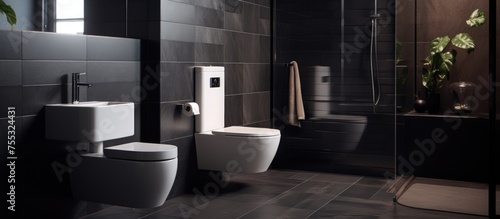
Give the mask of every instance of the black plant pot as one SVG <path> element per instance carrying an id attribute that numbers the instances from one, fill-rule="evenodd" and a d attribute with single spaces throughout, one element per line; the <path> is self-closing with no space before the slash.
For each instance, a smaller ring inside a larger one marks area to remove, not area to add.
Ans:
<path id="1" fill-rule="evenodd" d="M 426 100 L 427 106 L 427 110 L 429 114 L 436 114 L 439 112 L 440 106 L 440 94 L 438 93 L 427 93 Z"/>

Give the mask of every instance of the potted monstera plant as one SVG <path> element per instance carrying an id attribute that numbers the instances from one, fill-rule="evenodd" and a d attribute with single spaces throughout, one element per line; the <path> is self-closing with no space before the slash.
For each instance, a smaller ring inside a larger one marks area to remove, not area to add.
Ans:
<path id="1" fill-rule="evenodd" d="M 6 4 L 3 0 L 0 0 L 0 13 L 6 16 L 7 21 L 11 26 L 13 28 L 17 21 L 16 17 L 16 13 L 15 12 L 11 6 Z"/>
<path id="2" fill-rule="evenodd" d="M 475 45 L 473 38 L 466 32 L 456 34 L 452 39 L 448 36 L 437 37 L 430 42 L 430 55 L 424 60 L 422 60 L 423 65 L 422 74 L 422 85 L 426 88 L 427 94 L 427 108 L 429 113 L 437 113 L 439 110 L 439 106 L 440 98 L 439 93 L 443 80 L 449 78 L 452 66 L 456 62 L 457 52 L 454 48 L 448 48 L 450 43 L 456 48 L 463 49 L 470 53 L 474 51 Z M 476 9 L 465 22 L 471 28 L 482 26 L 486 21 L 486 19 L 483 12 L 478 9 Z"/>

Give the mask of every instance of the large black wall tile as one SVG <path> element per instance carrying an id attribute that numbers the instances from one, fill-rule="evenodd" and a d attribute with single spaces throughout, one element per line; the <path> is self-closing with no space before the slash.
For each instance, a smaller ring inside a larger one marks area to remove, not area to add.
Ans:
<path id="1" fill-rule="evenodd" d="M 23 40 L 22 55 L 22 59 L 51 60 L 86 60 L 86 55 L 87 51 L 86 46 L 86 36 L 79 35 L 59 34 L 44 32 L 35 32 L 23 31 L 23 36 L 27 40 Z"/>
<path id="2" fill-rule="evenodd" d="M 109 22 L 85 21 L 84 26 L 84 34 L 87 35 L 100 35 L 114 37 L 126 37 L 127 35 L 127 23 L 123 22 Z"/>
<path id="3" fill-rule="evenodd" d="M 140 84 L 143 91 L 143 102 L 151 102 L 149 103 L 159 102 L 160 98 L 161 84 L 161 66 L 159 62 L 141 62 L 141 79 Z"/>
<path id="4" fill-rule="evenodd" d="M 21 61 L 19 60 L 0 60 L 0 86 L 12 86 L 21 85 L 22 72 L 22 68 Z"/>
<path id="5" fill-rule="evenodd" d="M 243 109 L 243 95 L 230 95 L 225 97 L 225 125 L 226 127 L 236 125 L 240 125 L 244 124 Z"/>
<path id="6" fill-rule="evenodd" d="M 200 43 L 196 43 L 195 46 L 195 61 L 198 62 L 223 62 L 224 60 L 224 46 L 220 45 L 210 44 Z"/>
<path id="7" fill-rule="evenodd" d="M 161 32 L 160 39 L 165 40 L 175 41 L 188 42 L 194 42 L 195 38 L 195 26 L 191 25 L 181 24 L 169 22 L 161 22 Z"/>
<path id="8" fill-rule="evenodd" d="M 243 16 L 244 22 L 243 31 L 253 33 L 258 33 L 259 31 L 259 25 L 260 23 L 258 22 L 260 18 L 260 7 L 256 5 L 250 4 L 244 4 L 244 9 L 243 13 L 244 17 Z"/>
<path id="9" fill-rule="evenodd" d="M 125 62 L 123 61 L 116 62 L 88 61 L 87 64 L 87 81 L 91 83 L 99 83 L 108 82 L 106 83 L 115 82 L 139 82 L 140 78 L 140 62 L 132 61 Z"/>
<path id="10" fill-rule="evenodd" d="M 223 28 L 224 26 L 224 11 L 200 7 L 196 7 L 196 25 L 209 27 L 218 28 Z"/>
<path id="11" fill-rule="evenodd" d="M 21 59 L 22 49 L 21 43 L 23 40 L 21 31 L 0 30 L 0 59 L 11 59 L 9 60 Z"/>
<path id="12" fill-rule="evenodd" d="M 15 107 L 16 109 L 16 116 L 20 116 L 23 115 L 22 106 L 22 101 L 23 97 L 22 92 L 22 87 L 20 86 L 4 86 L 0 87 L 0 118 L 8 117 L 7 116 L 7 108 L 10 107 Z"/>
<path id="13" fill-rule="evenodd" d="M 259 45 L 259 62 L 262 63 L 271 63 L 271 37 L 267 36 L 260 36 Z"/>
<path id="14" fill-rule="evenodd" d="M 271 2 L 274 0 L 257 0 L 257 3 L 264 6 L 271 7 Z"/>
<path id="15" fill-rule="evenodd" d="M 225 49 L 224 53 L 226 62 L 238 62 L 255 63 L 259 62 L 260 56 L 260 39 L 257 35 L 235 32 L 226 32 L 224 48 Z"/>
<path id="16" fill-rule="evenodd" d="M 261 93 L 255 93 L 243 95 L 243 110 L 244 124 L 248 124 L 268 120 L 270 119 L 270 92 L 263 92 Z"/>
<path id="17" fill-rule="evenodd" d="M 64 86 L 57 85 L 52 85 L 48 86 L 24 86 L 22 90 L 23 94 L 22 103 L 23 101 L 23 115 L 34 115 L 40 113 L 43 108 L 45 104 L 56 103 L 62 103 L 67 101 L 63 99 L 62 90 Z"/>
<path id="18" fill-rule="evenodd" d="M 193 16 L 195 13 L 195 6 L 190 4 L 186 4 L 177 2 L 169 1 L 161 1 L 161 21 L 166 21 L 187 24 L 195 24 L 195 16 Z"/>
<path id="19" fill-rule="evenodd" d="M 260 15 L 259 32 L 260 34 L 269 35 L 271 34 L 271 12 L 270 8 L 266 7 L 260 7 Z"/>
<path id="20" fill-rule="evenodd" d="M 226 64 L 225 67 L 225 93 L 226 95 L 239 94 L 243 93 L 244 89 L 244 64 Z"/>
<path id="21" fill-rule="evenodd" d="M 200 43 L 207 43 L 211 44 L 224 45 L 224 37 L 225 31 L 220 29 L 210 28 L 197 26 L 195 30 L 195 42 Z"/>
<path id="22" fill-rule="evenodd" d="M 194 131 L 194 117 L 190 116 L 187 116 L 182 113 L 182 106 L 180 105 L 185 102 L 169 102 L 167 103 L 162 103 L 160 106 L 160 121 L 162 121 L 160 126 L 161 136 L 161 142 L 169 140 L 183 137 L 192 136 Z"/>
<path id="23" fill-rule="evenodd" d="M 228 30 L 239 31 L 243 31 L 244 29 L 244 17 L 243 13 L 244 13 L 243 3 L 237 0 L 226 0 L 226 4 L 224 10 L 225 11 L 224 16 L 224 28 Z"/>
<path id="24" fill-rule="evenodd" d="M 86 35 L 99 35 L 121 37 L 126 37 L 127 35 L 127 6 L 127 1 L 117 0 L 101 1 L 93 0 L 89 0 L 84 2 L 84 16 L 85 20 L 84 25 L 84 30 Z"/>
<path id="25" fill-rule="evenodd" d="M 120 21 L 125 22 L 127 18 L 126 16 L 127 10 L 126 12 L 127 7 L 126 2 L 121 0 L 109 0 L 105 1 L 93 0 L 86 0 L 84 4 L 85 10 L 84 11 L 85 21 L 98 22 L 107 22 L 111 21 L 115 22 Z"/>
<path id="26" fill-rule="evenodd" d="M 269 65 L 255 64 L 244 64 L 243 86 L 243 90 L 245 93 L 258 92 L 266 91 L 270 91 L 270 82 L 269 78 L 271 77 L 270 69 Z"/>
<path id="27" fill-rule="evenodd" d="M 158 21 L 160 20 L 160 16 L 161 10 L 159 10 L 160 8 L 161 1 L 155 1 L 133 0 L 128 0 L 128 9 L 127 13 L 128 17 L 128 21 L 136 22 L 140 21 L 142 22 L 149 21 L 153 22 L 154 21 Z"/>
<path id="28" fill-rule="evenodd" d="M 254 4 L 250 4 L 246 2 L 233 0 L 226 0 L 225 15 L 224 14 L 225 20 L 224 19 L 225 28 L 230 30 L 241 31 L 252 33 L 257 33 L 259 29 L 259 20 L 260 15 L 259 6 Z"/>
<path id="29" fill-rule="evenodd" d="M 130 102 L 139 103 L 143 97 L 141 92 L 141 88 L 138 82 L 110 82 L 108 83 L 96 83 L 92 84 L 92 87 L 86 89 L 88 93 L 87 98 L 88 101 L 115 101 Z M 82 90 L 81 93 L 86 91 Z"/>
<path id="30" fill-rule="evenodd" d="M 244 36 L 246 35 L 240 33 L 232 32 L 226 32 L 224 47 L 225 49 L 224 53 L 226 62 L 245 62 L 245 53 L 248 51 L 245 51 L 246 47 L 245 45 L 246 43 L 245 41 L 249 38 Z"/>
<path id="31" fill-rule="evenodd" d="M 193 1 L 194 5 L 203 7 L 208 8 L 220 10 L 223 10 L 225 6 L 225 1 L 223 0 L 206 0 L 202 1 Z"/>
<path id="32" fill-rule="evenodd" d="M 145 142 L 156 143 L 160 142 L 160 130 L 161 132 L 160 125 L 160 103 L 144 102 L 146 103 L 141 103 L 141 141 Z"/>
<path id="33" fill-rule="evenodd" d="M 164 61 L 178 61 L 193 62 L 195 57 L 194 52 L 194 43 L 173 41 L 163 40 L 162 39 L 161 46 L 161 60 Z"/>
<path id="34" fill-rule="evenodd" d="M 71 73 L 86 72 L 86 62 L 82 61 L 57 61 L 49 60 L 45 61 L 31 60 L 23 61 L 23 85 L 51 84 L 66 84 L 71 83 Z M 81 81 L 85 81 L 85 76 L 83 76 Z"/>
<path id="35" fill-rule="evenodd" d="M 99 61 L 140 61 L 140 41 L 135 39 L 115 38 L 104 37 L 88 36 L 87 39 L 87 60 L 92 61 L 94 60 Z"/>
<path id="36" fill-rule="evenodd" d="M 171 63 L 161 63 L 161 101 L 164 102 L 168 101 L 185 100 L 190 100 L 194 99 L 194 83 L 193 68 L 193 64 Z"/>

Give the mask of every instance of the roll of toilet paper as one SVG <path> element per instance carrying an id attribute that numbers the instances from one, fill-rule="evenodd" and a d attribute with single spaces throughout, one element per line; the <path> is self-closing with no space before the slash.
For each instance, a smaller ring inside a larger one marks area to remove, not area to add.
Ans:
<path id="1" fill-rule="evenodd" d="M 191 116 L 200 114 L 199 105 L 197 103 L 193 102 L 189 102 L 184 104 L 183 105 L 183 113 L 188 116 Z"/>

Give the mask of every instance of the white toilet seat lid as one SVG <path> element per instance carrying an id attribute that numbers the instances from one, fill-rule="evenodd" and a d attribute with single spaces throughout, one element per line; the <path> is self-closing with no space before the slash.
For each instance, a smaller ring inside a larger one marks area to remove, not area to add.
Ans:
<path id="1" fill-rule="evenodd" d="M 247 127 L 239 126 L 232 126 L 224 128 L 220 129 L 214 130 L 211 132 L 215 135 L 233 136 L 250 137 L 267 137 L 280 135 L 280 131 L 276 129 L 266 128 Z"/>
<path id="2" fill-rule="evenodd" d="M 173 145 L 163 144 L 158 144 L 137 142 L 134 142 L 115 146 L 107 147 L 103 149 L 104 156 L 111 158 L 132 160 L 149 161 L 162 160 L 166 160 L 173 159 L 177 157 L 177 147 Z"/>

